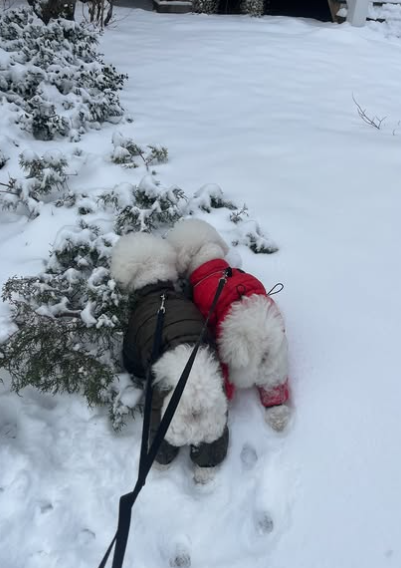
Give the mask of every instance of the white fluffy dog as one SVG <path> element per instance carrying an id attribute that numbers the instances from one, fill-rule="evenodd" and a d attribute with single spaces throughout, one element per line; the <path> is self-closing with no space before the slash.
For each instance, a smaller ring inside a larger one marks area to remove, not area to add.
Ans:
<path id="1" fill-rule="evenodd" d="M 167 241 L 146 233 L 132 233 L 120 238 L 112 253 L 111 274 L 121 287 L 132 296 L 131 314 L 123 345 L 123 358 L 126 369 L 137 377 L 144 378 L 151 356 L 159 308 L 163 305 L 165 310 L 160 353 L 152 367 L 155 390 L 155 402 L 153 406 L 153 431 L 157 428 L 159 422 L 166 409 L 175 387 L 203 327 L 204 319 L 195 305 L 174 288 L 174 283 L 178 280 L 176 251 Z M 158 456 L 159 463 L 167 464 L 173 459 L 181 446 L 189 445 L 196 449 L 190 456 L 199 467 L 214 467 L 225 458 L 228 442 L 227 419 L 227 400 L 224 390 L 222 373 L 215 351 L 210 345 L 209 339 L 205 339 L 197 355 L 182 396 L 165 438 L 167 443 Z"/>
<path id="2" fill-rule="evenodd" d="M 285 404 L 289 399 L 287 345 L 283 319 L 275 303 L 267 293 L 262 283 L 254 277 L 236 268 L 231 268 L 224 259 L 229 248 L 215 229 L 205 221 L 194 219 L 188 219 L 177 223 L 167 235 L 167 239 L 177 251 L 179 271 L 188 277 L 192 286 L 194 302 L 205 316 L 208 312 L 220 280 L 226 274 L 227 280 L 213 315 L 210 320 L 210 326 L 217 339 L 220 359 L 226 367 L 226 388 L 228 396 L 232 397 L 233 387 L 246 388 L 254 385 L 258 387 L 261 401 L 266 410 L 266 420 L 276 430 L 282 430 L 287 423 L 290 415 L 289 407 Z"/>

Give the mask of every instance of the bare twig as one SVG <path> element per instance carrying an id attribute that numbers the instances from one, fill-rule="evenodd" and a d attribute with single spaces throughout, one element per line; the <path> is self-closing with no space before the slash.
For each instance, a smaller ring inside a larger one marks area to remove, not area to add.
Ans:
<path id="1" fill-rule="evenodd" d="M 12 186 L 9 184 L 5 184 L 7 183 L 0 182 L 0 186 L 7 188 L 6 190 L 0 190 L 0 193 L 10 194 L 15 196 L 19 197 L 19 194 L 12 191 Z"/>
<path id="2" fill-rule="evenodd" d="M 104 20 L 104 25 L 106 28 L 110 22 L 112 18 L 113 14 L 114 0 L 108 0 L 109 6 L 107 14 L 105 19 Z"/>
<path id="3" fill-rule="evenodd" d="M 363 121 L 367 124 L 379 130 L 381 129 L 382 124 L 386 118 L 387 117 L 384 117 L 380 119 L 379 118 L 375 116 L 372 118 L 368 116 L 366 112 L 356 100 L 353 94 L 352 96 L 353 100 L 357 108 L 357 110 L 358 114 Z"/>

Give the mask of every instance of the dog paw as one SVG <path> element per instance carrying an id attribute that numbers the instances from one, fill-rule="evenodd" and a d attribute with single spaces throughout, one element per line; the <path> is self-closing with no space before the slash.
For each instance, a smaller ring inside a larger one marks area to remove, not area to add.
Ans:
<path id="1" fill-rule="evenodd" d="M 194 466 L 193 478 L 194 482 L 198 485 L 206 485 L 212 482 L 215 477 L 216 467 L 204 467 Z"/>
<path id="2" fill-rule="evenodd" d="M 291 410 L 287 405 L 283 404 L 281 405 L 272 407 L 266 409 L 265 414 L 265 419 L 271 428 L 277 432 L 280 432 L 284 430 L 289 422 L 291 415 Z"/>
<path id="3" fill-rule="evenodd" d="M 81 529 L 77 536 L 77 542 L 82 546 L 86 546 L 90 544 L 96 537 L 96 533 L 91 530 L 87 528 L 83 528 L 85 529 Z"/>

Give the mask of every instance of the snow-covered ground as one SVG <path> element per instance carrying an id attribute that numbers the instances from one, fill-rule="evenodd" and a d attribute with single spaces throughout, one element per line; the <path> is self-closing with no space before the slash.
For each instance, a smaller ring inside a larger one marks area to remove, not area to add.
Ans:
<path id="1" fill-rule="evenodd" d="M 268 288 L 281 280 L 286 289 L 276 298 L 285 316 L 290 347 L 294 419 L 286 434 L 274 434 L 265 424 L 255 391 L 237 395 L 230 410 L 231 439 L 228 457 L 215 479 L 207 486 L 194 486 L 188 457 L 183 453 L 168 471 L 153 470 L 134 510 L 125 567 L 167 568 L 178 549 L 190 553 L 192 568 L 399 568 L 401 564 L 401 494 L 399 341 L 401 336 L 400 208 L 401 204 L 401 43 L 377 23 L 363 29 L 284 18 L 173 16 L 123 9 L 116 11 L 116 21 L 102 38 L 102 50 L 118 69 L 131 75 L 121 100 L 135 121 L 117 128 L 140 144 L 161 143 L 169 148 L 170 163 L 156 168 L 164 184 L 177 184 L 190 194 L 207 182 L 219 183 L 228 198 L 244 203 L 279 245 L 279 252 L 270 256 L 241 251 L 243 267 L 262 279 Z M 10 393 L 7 377 L 0 390 L 0 568 L 96 568 L 116 528 L 118 497 L 133 487 L 138 461 L 140 420 L 130 421 L 120 434 L 113 433 L 104 409 L 89 409 L 81 396 L 44 395 L 27 388 L 20 396 Z M 0 282 L 12 275 L 38 272 L 60 227 L 72 222 L 67 211 L 48 207 L 40 217 L 28 223 L 8 213 L 0 213 Z M 144 170 L 124 170 L 106 161 L 115 125 L 85 135 L 80 143 L 57 142 L 56 146 L 70 156 L 75 145 L 90 154 L 71 186 L 89 191 L 126 181 L 139 182 Z M 0 133 L 19 137 L 20 147 L 12 149 L 8 172 L 16 169 L 18 153 L 27 147 L 43 153 L 49 143 L 32 141 L 13 130 L 4 114 L 0 116 Z M 353 96 L 370 116 L 386 117 L 379 131 L 358 118 Z M 2 305 L 0 335 L 7 332 L 7 307 Z"/>

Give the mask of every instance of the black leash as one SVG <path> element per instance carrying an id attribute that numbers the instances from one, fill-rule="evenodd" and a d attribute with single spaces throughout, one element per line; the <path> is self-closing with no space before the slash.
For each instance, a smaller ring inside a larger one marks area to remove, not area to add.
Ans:
<path id="1" fill-rule="evenodd" d="M 119 514 L 117 530 L 98 568 L 105 568 L 114 545 L 115 545 L 112 568 L 122 568 L 127 544 L 131 520 L 131 510 L 141 490 L 145 484 L 147 477 L 162 442 L 169 427 L 183 392 L 197 353 L 203 341 L 207 326 L 225 284 L 230 273 L 226 270 L 219 282 L 214 298 L 198 339 L 193 349 L 186 365 L 174 390 L 173 394 L 159 425 L 149 450 L 148 447 L 151 407 L 153 391 L 152 378 L 152 365 L 159 355 L 161 342 L 165 310 L 164 303 L 165 299 L 164 294 L 158 313 L 151 360 L 147 370 L 144 414 L 141 447 L 137 481 L 132 492 L 121 496 L 119 504 Z"/>

